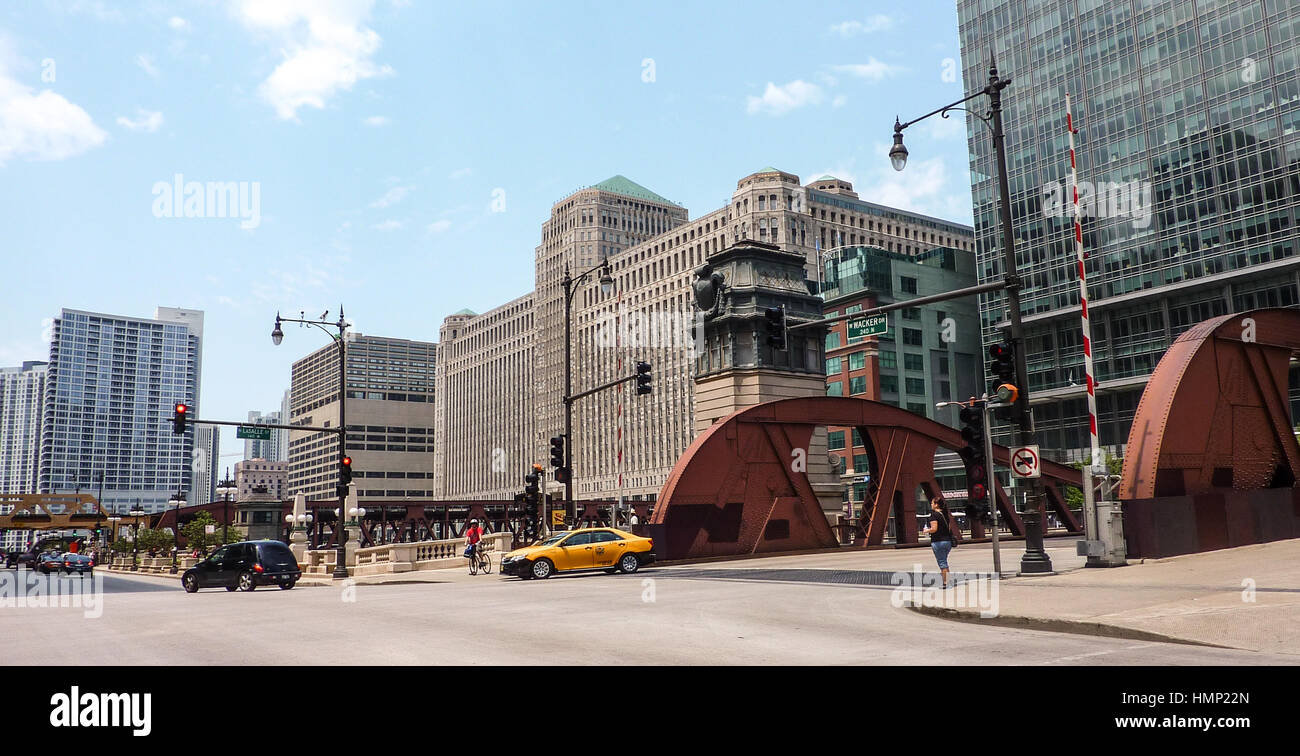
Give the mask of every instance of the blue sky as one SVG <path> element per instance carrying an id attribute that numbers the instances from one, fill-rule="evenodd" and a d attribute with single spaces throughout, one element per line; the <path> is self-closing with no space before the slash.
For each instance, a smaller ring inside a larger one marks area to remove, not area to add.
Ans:
<path id="1" fill-rule="evenodd" d="M 342 302 L 361 333 L 435 341 L 442 318 L 464 306 L 482 312 L 532 289 L 534 250 L 551 204 L 573 190 L 620 173 L 701 215 L 723 205 L 741 176 L 771 164 L 809 181 L 827 172 L 851 180 L 864 199 L 970 223 L 971 210 L 964 124 L 956 118 L 909 130 L 910 168 L 895 175 L 885 157 L 895 113 L 912 118 L 961 96 L 956 12 L 951 0 L 892 2 L 541 3 L 398 0 L 131 0 L 32 0 L 0 9 L 0 197 L 5 285 L 0 366 L 48 357 L 44 326 L 63 307 L 147 316 L 159 305 L 198 308 L 206 312 L 202 416 L 229 419 L 277 408 L 293 361 L 327 342 L 320 332 L 292 329 L 277 349 L 268 338 L 275 312 L 318 314 Z M 179 173 L 185 182 L 245 182 L 249 208 L 256 183 L 258 214 L 167 218 L 158 201 Z M 238 454 L 231 430 L 222 437 L 222 454 Z"/>

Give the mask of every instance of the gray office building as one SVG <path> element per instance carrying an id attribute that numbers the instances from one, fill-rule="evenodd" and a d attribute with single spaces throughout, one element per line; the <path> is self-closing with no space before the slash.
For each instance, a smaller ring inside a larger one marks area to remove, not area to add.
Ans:
<path id="1" fill-rule="evenodd" d="M 1072 95 L 1080 187 L 1088 214 L 1084 221 L 1090 320 L 1093 332 L 1101 443 L 1113 453 L 1122 452 L 1139 398 L 1154 367 L 1176 337 L 1204 318 L 1231 312 L 1298 304 L 1297 214 L 1300 202 L 1300 4 L 1278 0 L 958 0 L 965 90 L 975 91 L 987 83 L 990 50 L 995 52 L 1000 75 L 1013 78 L 1003 95 L 1012 211 L 1022 293 L 1029 381 L 1040 443 L 1064 460 L 1084 459 L 1089 440 L 1073 223 L 1067 192 L 1069 161 L 1064 94 Z M 978 271 L 981 282 L 1002 277 L 997 175 L 990 131 L 968 116 Z M 981 299 L 984 346 L 1001 339 L 1005 313 L 1001 294 Z"/>
<path id="2" fill-rule="evenodd" d="M 173 435 L 171 423 L 175 402 L 186 402 L 198 417 L 203 321 L 201 311 L 159 307 L 151 320 L 67 309 L 54 321 L 43 411 L 38 487 L 42 493 L 70 493 L 77 489 L 98 491 L 100 474 L 103 478 L 104 504 L 108 509 L 125 511 L 138 503 L 150 512 L 161 511 L 176 492 L 188 493 L 192 484 L 195 438 L 193 424 L 181 435 Z"/>

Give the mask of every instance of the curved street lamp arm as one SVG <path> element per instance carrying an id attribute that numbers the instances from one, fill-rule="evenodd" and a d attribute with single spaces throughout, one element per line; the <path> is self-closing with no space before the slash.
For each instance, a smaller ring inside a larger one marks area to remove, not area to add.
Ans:
<path id="1" fill-rule="evenodd" d="M 296 323 L 316 326 L 326 333 L 330 338 L 335 340 L 341 338 L 343 326 L 341 324 L 342 320 L 338 323 L 331 322 L 300 319 L 296 319 L 280 317 L 279 321 L 283 323 Z M 335 327 L 340 329 L 339 335 L 334 334 L 325 329 L 326 325 Z"/>

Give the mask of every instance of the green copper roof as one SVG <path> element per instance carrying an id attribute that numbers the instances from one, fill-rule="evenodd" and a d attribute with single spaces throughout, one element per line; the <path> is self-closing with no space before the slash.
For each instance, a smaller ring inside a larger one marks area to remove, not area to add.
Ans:
<path id="1" fill-rule="evenodd" d="M 833 176 L 829 175 L 825 175 L 815 180 L 818 181 L 825 181 L 829 180 L 832 181 L 839 181 L 839 179 Z"/>
<path id="2" fill-rule="evenodd" d="M 477 316 L 477 313 L 467 308 L 465 308 L 451 314 L 454 316 L 466 315 L 471 316 Z"/>
<path id="3" fill-rule="evenodd" d="M 767 173 L 771 172 L 786 173 L 772 166 L 768 166 L 763 168 L 755 173 Z"/>
<path id="4" fill-rule="evenodd" d="M 620 175 L 616 175 L 593 186 L 594 189 L 658 203 L 680 206 L 673 202 Z"/>

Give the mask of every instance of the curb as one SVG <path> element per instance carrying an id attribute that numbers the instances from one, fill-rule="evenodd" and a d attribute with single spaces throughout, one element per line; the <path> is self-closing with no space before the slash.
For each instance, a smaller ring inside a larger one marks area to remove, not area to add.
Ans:
<path id="1" fill-rule="evenodd" d="M 957 610 L 944 607 L 909 604 L 905 607 L 920 614 L 954 621 L 993 626 L 1101 637 L 1157 642 L 1235 650 L 1252 650 L 1233 646 L 1228 646 L 1096 622 L 1004 615 L 991 618 L 982 618 L 978 612 Z"/>

